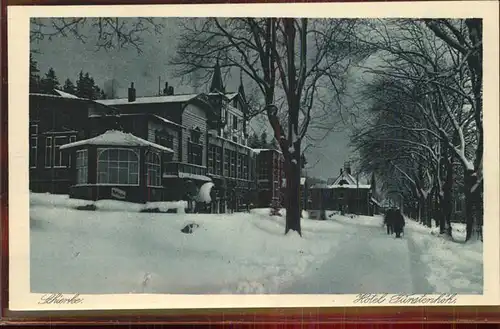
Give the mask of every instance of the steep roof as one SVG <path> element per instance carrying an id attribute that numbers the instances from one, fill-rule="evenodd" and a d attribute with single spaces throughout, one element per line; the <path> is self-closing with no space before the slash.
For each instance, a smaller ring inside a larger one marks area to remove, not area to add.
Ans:
<path id="1" fill-rule="evenodd" d="M 225 89 L 224 89 L 222 77 L 221 70 L 219 63 L 218 59 L 215 66 L 212 80 L 209 91 L 212 92 L 218 91 L 219 92 L 225 93 Z"/>
<path id="2" fill-rule="evenodd" d="M 104 134 L 88 139 L 66 144 L 61 146 L 60 149 L 66 149 L 86 145 L 114 146 L 132 146 L 130 147 L 138 146 L 136 147 L 145 146 L 152 147 L 166 152 L 173 153 L 173 150 L 158 144 L 154 143 L 148 141 L 131 134 L 120 131 L 114 130 L 107 130 Z"/>

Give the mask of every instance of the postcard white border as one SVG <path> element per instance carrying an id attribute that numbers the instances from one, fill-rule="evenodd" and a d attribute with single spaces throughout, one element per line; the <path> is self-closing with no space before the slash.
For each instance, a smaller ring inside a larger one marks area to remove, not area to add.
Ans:
<path id="1" fill-rule="evenodd" d="M 29 228 L 28 161 L 28 127 L 29 17 L 113 16 L 191 17 L 216 16 L 247 16 L 260 17 L 264 16 L 315 17 L 426 17 L 431 18 L 454 17 L 482 17 L 484 29 L 484 118 L 485 140 L 484 169 L 485 173 L 484 282 L 484 295 L 459 295 L 455 305 L 500 305 L 500 273 L 499 176 L 499 67 L 498 63 L 499 43 L 499 30 L 498 1 L 473 1 L 437 2 L 367 3 L 259 4 L 197 5 L 154 5 L 86 6 L 8 6 L 9 130 L 9 284 L 9 309 L 14 310 L 75 310 L 221 308 L 291 307 L 378 306 L 402 306 L 388 303 L 378 304 L 353 304 L 355 295 L 204 295 L 200 296 L 180 295 L 128 295 L 81 295 L 85 303 L 72 305 L 39 305 L 41 294 L 29 293 Z"/>

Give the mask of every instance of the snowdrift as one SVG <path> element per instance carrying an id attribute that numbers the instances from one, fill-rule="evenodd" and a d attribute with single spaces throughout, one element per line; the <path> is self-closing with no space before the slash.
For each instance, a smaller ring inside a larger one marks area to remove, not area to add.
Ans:
<path id="1" fill-rule="evenodd" d="M 269 209 L 260 209 L 247 213 L 225 214 L 164 214 L 138 212 L 139 207 L 131 204 L 109 207 L 109 203 L 96 202 L 98 209 L 113 209 L 113 211 L 80 211 L 72 208 L 82 203 L 60 196 L 32 194 L 30 214 L 31 238 L 31 291 L 42 293 L 55 292 L 91 294 L 120 293 L 180 293 L 184 294 L 251 293 L 278 293 L 282 285 L 304 274 L 308 268 L 322 262 L 334 252 L 340 236 L 345 236 L 345 230 L 334 222 L 303 221 L 303 238 L 293 232 L 284 236 L 285 219 L 281 217 L 269 217 Z M 190 234 L 181 233 L 181 229 L 192 222 L 200 226 Z"/>
<path id="2" fill-rule="evenodd" d="M 147 212 L 153 210 L 157 210 L 160 212 L 166 212 L 169 210 L 177 210 L 177 213 L 183 213 L 187 207 L 187 202 L 185 201 L 149 202 L 145 204 L 141 204 L 115 200 L 100 200 L 96 201 L 76 199 L 69 198 L 69 195 L 58 195 L 46 193 L 30 193 L 30 207 L 49 207 L 90 210 L 121 212 Z"/>

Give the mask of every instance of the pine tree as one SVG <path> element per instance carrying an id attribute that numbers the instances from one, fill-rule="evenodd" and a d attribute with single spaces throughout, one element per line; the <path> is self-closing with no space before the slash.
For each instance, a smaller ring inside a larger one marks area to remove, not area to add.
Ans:
<path id="1" fill-rule="evenodd" d="M 35 93 L 40 92 L 40 81 L 38 65 L 37 61 L 35 61 L 31 53 L 30 54 L 30 80 L 29 89 L 30 93 Z"/>
<path id="2" fill-rule="evenodd" d="M 100 92 L 100 96 L 99 99 L 106 99 L 107 97 L 107 96 L 104 91 L 105 90 L 101 90 Z"/>
<path id="3" fill-rule="evenodd" d="M 45 75 L 45 77 L 41 79 L 40 84 L 40 90 L 45 93 L 52 93 L 55 89 L 59 89 L 60 87 L 59 82 L 55 73 L 54 69 L 51 67 Z"/>
<path id="4" fill-rule="evenodd" d="M 100 88 L 96 85 L 94 80 L 87 71 L 84 75 L 84 72 L 80 71 L 78 79 L 76 83 L 76 94 L 78 97 L 95 100 L 95 99 L 99 99 L 103 97 L 103 93 Z"/>
<path id="5" fill-rule="evenodd" d="M 75 94 L 76 92 L 76 88 L 73 82 L 68 78 L 69 79 L 66 79 L 63 87 L 63 91 L 70 94 Z"/>

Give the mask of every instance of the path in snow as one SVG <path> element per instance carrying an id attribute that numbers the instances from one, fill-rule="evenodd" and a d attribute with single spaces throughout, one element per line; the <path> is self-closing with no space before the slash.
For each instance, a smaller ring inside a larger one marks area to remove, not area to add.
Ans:
<path id="1" fill-rule="evenodd" d="M 416 281 L 412 276 L 412 270 L 415 264 L 415 258 L 410 257 L 410 249 L 408 245 L 409 234 L 401 239 L 396 239 L 387 235 L 382 227 L 364 227 L 360 226 L 354 234 L 345 236 L 339 245 L 340 249 L 336 251 L 335 255 L 318 268 L 313 269 L 301 279 L 282 289 L 280 293 L 289 294 L 346 294 L 369 293 L 419 293 L 414 289 L 424 285 L 421 281 L 426 279 L 417 277 Z"/>

